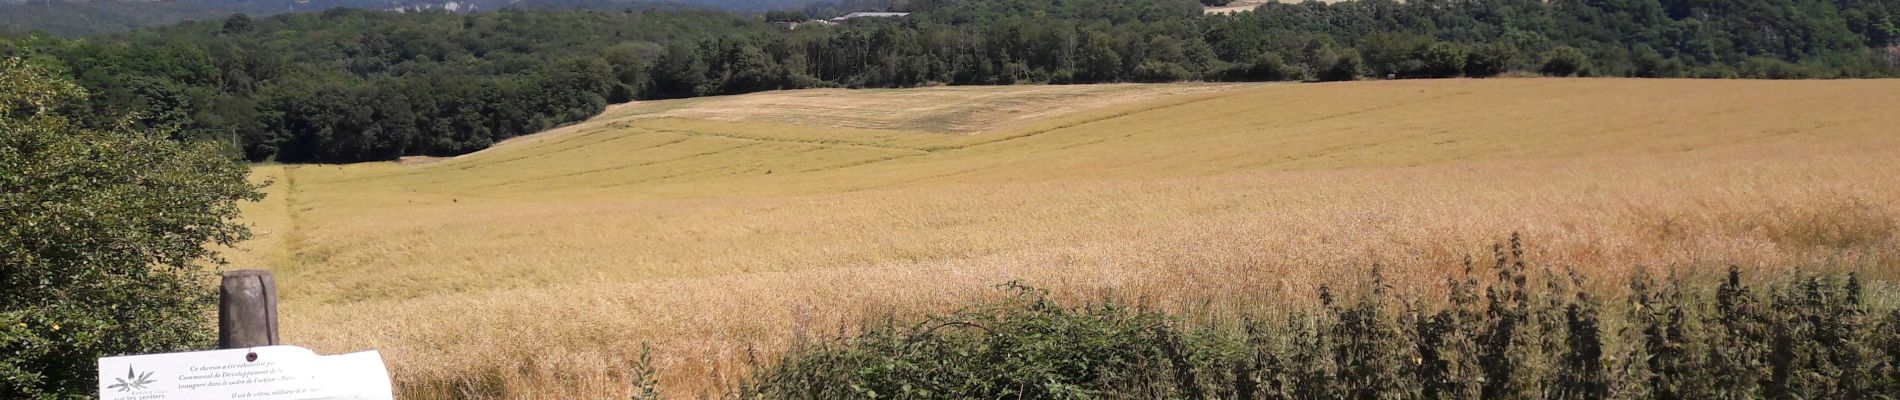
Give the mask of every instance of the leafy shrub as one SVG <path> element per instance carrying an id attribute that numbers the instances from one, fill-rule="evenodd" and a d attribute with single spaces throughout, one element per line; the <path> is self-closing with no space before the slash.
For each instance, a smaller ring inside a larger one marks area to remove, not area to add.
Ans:
<path id="1" fill-rule="evenodd" d="M 1544 62 L 1539 68 L 1540 73 L 1549 76 L 1571 76 L 1580 74 L 1589 75 L 1589 58 L 1581 51 L 1573 47 L 1565 46 L 1560 46 L 1544 54 Z"/>
<path id="2" fill-rule="evenodd" d="M 1750 58 L 1742 64 L 1740 74 L 1745 77 L 1754 78 L 1777 79 L 1808 79 L 1828 77 L 1827 72 L 1814 68 L 1789 62 L 1771 57 L 1758 56 Z"/>
<path id="3" fill-rule="evenodd" d="M 200 261 L 214 256 L 206 244 L 230 245 L 246 236 L 246 230 L 235 222 L 237 201 L 260 197 L 246 179 L 246 169 L 221 156 L 221 148 L 206 143 L 180 144 L 161 134 L 81 129 L 48 112 L 85 95 L 82 90 L 17 59 L 0 60 L 0 307 L 0 399 L 48 399 L 86 397 L 97 390 L 95 359 L 102 356 L 201 349 L 210 346 L 207 313 L 214 295 Z"/>
<path id="4" fill-rule="evenodd" d="M 1480 78 L 1498 76 L 1510 68 L 1511 61 L 1519 53 L 1516 47 L 1507 42 L 1494 42 L 1474 48 L 1466 58 L 1463 71 L 1466 76 Z"/>
<path id="5" fill-rule="evenodd" d="M 1288 65 L 1279 54 L 1271 52 L 1263 52 L 1255 57 L 1248 69 L 1248 77 L 1254 80 L 1269 81 L 1279 81 L 1297 79 L 1300 75 L 1298 70 Z"/>
<path id="6" fill-rule="evenodd" d="M 1049 300 L 1041 290 L 1011 284 L 1010 297 L 903 327 L 888 321 L 850 339 L 788 354 L 779 365 L 761 371 L 747 396 L 810 399 L 899 397 L 904 398 L 1088 398 L 1112 388 L 1141 388 L 1171 372 L 1166 345 L 1181 339 L 1169 329 L 1168 318 L 1158 313 L 1129 309 L 1113 302 L 1078 308 L 1065 308 Z"/>
<path id="7" fill-rule="evenodd" d="M 1300 79 L 1304 77 L 1304 73 L 1299 67 L 1288 64 L 1281 55 L 1271 52 L 1263 52 L 1251 58 L 1251 62 L 1234 64 L 1218 62 L 1210 66 L 1207 79 L 1219 81 L 1283 81 Z"/>
<path id="8" fill-rule="evenodd" d="M 1355 48 L 1364 61 L 1366 72 L 1373 76 L 1382 78 L 1390 76 L 1411 78 L 1418 76 L 1424 65 L 1422 58 L 1425 49 L 1435 41 L 1430 36 L 1404 33 L 1377 33 L 1365 37 L 1364 42 Z"/>
<path id="9" fill-rule="evenodd" d="M 1437 78 L 1447 78 L 1459 76 L 1467 62 L 1467 51 L 1461 46 L 1453 43 L 1443 42 L 1435 42 L 1421 49 L 1419 57 L 1423 64 L 1418 72 L 1418 76 Z"/>
<path id="10" fill-rule="evenodd" d="M 1648 45 L 1639 45 L 1634 47 L 1632 76 L 1649 78 L 1681 76 L 1684 66 L 1680 59 L 1672 58 L 1667 58 L 1658 51 Z"/>
<path id="11" fill-rule="evenodd" d="M 1137 65 L 1133 73 L 1133 78 L 1138 81 L 1145 82 L 1169 82 L 1190 79 L 1194 74 L 1178 63 L 1168 62 L 1145 61 Z"/>
<path id="12" fill-rule="evenodd" d="M 1377 77 L 1414 78 L 1447 78 L 1459 76 L 1465 69 L 1469 52 L 1465 46 L 1457 43 L 1438 41 L 1426 36 L 1406 34 L 1375 34 L 1368 37 L 1359 49 L 1370 72 Z"/>
<path id="13" fill-rule="evenodd" d="M 1342 292 L 1320 286 L 1318 307 L 1274 310 L 1285 318 L 1248 318 L 1238 323 L 1191 321 L 1111 302 L 1068 308 L 1047 298 L 1045 292 L 1011 283 L 1008 298 L 902 326 L 889 319 L 857 336 L 800 347 L 756 371 L 739 398 L 1231 398 L 1235 399 L 1540 398 L 1564 399 L 1643 398 L 1892 398 L 1900 394 L 1900 310 L 1867 301 L 1865 284 L 1856 276 L 1799 275 L 1782 279 L 1765 290 L 1749 287 L 1736 267 L 1709 292 L 1674 274 L 1660 279 L 1641 272 L 1630 280 L 1627 301 L 1606 303 L 1586 290 L 1580 274 L 1530 265 L 1521 244 L 1516 238 L 1496 248 L 1488 279 L 1469 261 L 1463 275 L 1448 280 L 1444 298 L 1427 301 L 1391 297 L 1377 267 L 1358 289 Z"/>
<path id="14" fill-rule="evenodd" d="M 1346 81 L 1355 80 L 1364 73 L 1365 67 L 1364 62 L 1357 52 L 1351 49 L 1345 49 L 1335 53 L 1331 53 L 1321 58 L 1317 80 L 1322 81 Z"/>

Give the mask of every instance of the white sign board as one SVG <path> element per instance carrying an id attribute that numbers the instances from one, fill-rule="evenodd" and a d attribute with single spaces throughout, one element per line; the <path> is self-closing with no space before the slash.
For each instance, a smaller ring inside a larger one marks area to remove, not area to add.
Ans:
<path id="1" fill-rule="evenodd" d="M 254 348 L 99 358 L 100 400 L 214 400 L 236 399 L 259 400 L 394 400 L 391 382 L 378 352 L 370 351 L 331 356 L 320 356 L 307 349 L 293 346 L 270 346 Z"/>

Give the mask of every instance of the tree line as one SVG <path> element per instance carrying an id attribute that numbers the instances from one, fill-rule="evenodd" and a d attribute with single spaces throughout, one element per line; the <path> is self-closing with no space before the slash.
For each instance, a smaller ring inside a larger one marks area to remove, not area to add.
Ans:
<path id="1" fill-rule="evenodd" d="M 190 0 L 134 1 L 36 0 L 0 0 L 0 32 L 42 31 L 60 37 L 75 38 L 122 32 L 140 28 L 192 21 L 217 20 L 236 13 L 243 13 L 253 17 L 286 13 L 320 12 L 334 8 L 412 11 L 434 9 L 460 13 L 487 12 L 505 9 L 530 10 L 575 10 L 620 11 L 624 10 L 709 8 L 745 12 L 756 12 L 806 4 L 810 0 L 295 0 Z"/>
<path id="2" fill-rule="evenodd" d="M 855 0 L 771 13 L 772 21 L 824 18 L 849 9 L 889 9 L 912 12 L 903 18 L 858 18 L 841 25 L 803 24 L 793 29 L 758 18 L 717 11 L 655 10 L 621 12 L 522 10 L 469 14 L 344 10 L 181 24 L 83 40 L 64 40 L 41 35 L 0 36 L 0 56 L 19 57 L 71 77 L 90 92 L 80 122 L 100 126 L 126 121 L 173 132 L 182 139 L 223 141 L 245 159 L 290 162 L 339 162 L 387 160 L 406 155 L 446 156 L 476 151 L 500 140 L 587 118 L 614 102 L 820 87 L 894 87 L 989 84 L 1208 81 L 1345 80 L 1372 78 L 1490 77 L 1512 71 L 1551 75 L 1736 78 L 1842 78 L 1892 76 L 1900 72 L 1900 6 L 1861 0 L 1364 0 L 1335 3 L 1270 4 L 1234 15 L 1202 15 L 1200 2 L 1184 0 L 915 0 L 897 4 Z"/>

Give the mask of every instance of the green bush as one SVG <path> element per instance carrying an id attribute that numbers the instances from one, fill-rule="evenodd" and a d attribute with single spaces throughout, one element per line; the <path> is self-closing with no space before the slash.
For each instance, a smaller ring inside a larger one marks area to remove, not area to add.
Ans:
<path id="1" fill-rule="evenodd" d="M 1590 75 L 1589 58 L 1581 51 L 1571 46 L 1560 46 L 1544 54 L 1544 63 L 1538 68 L 1541 74 L 1549 76 L 1557 76 Z"/>
<path id="2" fill-rule="evenodd" d="M 1494 42 L 1474 48 L 1466 58 L 1463 71 L 1466 76 L 1480 78 L 1496 76 L 1502 74 L 1510 68 L 1511 61 L 1518 53 L 1517 48 L 1508 42 Z"/>
<path id="3" fill-rule="evenodd" d="M 1458 77 L 1467 64 L 1468 51 L 1462 46 L 1454 43 L 1444 42 L 1435 42 L 1422 48 L 1419 55 L 1422 65 L 1416 74 L 1423 77 L 1444 78 Z"/>
<path id="4" fill-rule="evenodd" d="M 1183 339 L 1169 328 L 1168 318 L 1158 313 L 1132 309 L 1113 303 L 1075 308 L 1062 307 L 1046 298 L 1044 291 L 1011 284 L 1009 298 L 903 326 L 890 321 L 868 328 L 862 335 L 840 341 L 819 343 L 810 349 L 795 349 L 777 366 L 758 372 L 745 397 L 816 399 L 855 398 L 1094 398 L 1115 389 L 1128 390 L 1171 387 L 1153 380 L 1167 378 L 1173 358 L 1189 354 L 1179 348 Z"/>
<path id="5" fill-rule="evenodd" d="M 1271 52 L 1262 52 L 1252 58 L 1250 63 L 1216 63 L 1211 65 L 1207 73 L 1206 79 L 1212 81 L 1283 81 L 1300 79 L 1304 77 L 1304 73 L 1299 67 L 1288 64 L 1280 54 Z"/>
<path id="6" fill-rule="evenodd" d="M 1448 78 L 1460 76 L 1467 67 L 1467 59 L 1471 52 L 1463 44 L 1435 40 L 1427 36 L 1407 34 L 1375 34 L 1368 37 L 1358 49 L 1368 71 L 1375 77 L 1410 78 Z"/>
<path id="7" fill-rule="evenodd" d="M 1327 53 L 1318 57 L 1319 61 L 1317 81 L 1349 81 L 1358 79 L 1365 71 L 1365 63 L 1357 51 L 1350 49 L 1346 49 L 1333 53 Z"/>
<path id="8" fill-rule="evenodd" d="M 1136 81 L 1147 82 L 1173 82 L 1192 78 L 1196 76 L 1185 67 L 1177 63 L 1167 62 L 1146 61 L 1137 65 L 1133 73 L 1133 77 Z"/>
<path id="9" fill-rule="evenodd" d="M 1691 69 L 1688 73 L 1689 77 L 1700 79 L 1735 79 L 1740 77 L 1733 68 L 1721 66 L 1704 66 Z"/>
<path id="10" fill-rule="evenodd" d="M 1399 33 L 1377 33 L 1366 36 L 1356 48 L 1365 65 L 1365 72 L 1375 77 L 1384 78 L 1389 76 L 1410 78 L 1420 76 L 1425 63 L 1422 56 L 1428 46 L 1435 42 L 1431 37 L 1417 34 Z"/>
<path id="11" fill-rule="evenodd" d="M 1764 289 L 1750 287 L 1733 267 L 1725 279 L 1700 291 L 1698 283 L 1672 275 L 1660 279 L 1641 272 L 1632 278 L 1625 301 L 1608 303 L 1587 291 L 1578 273 L 1529 265 L 1516 238 L 1497 247 L 1492 267 L 1482 272 L 1469 261 L 1463 275 L 1449 279 L 1442 299 L 1396 298 L 1375 269 L 1358 289 L 1340 292 L 1320 286 L 1318 306 L 1268 310 L 1280 318 L 1251 317 L 1237 323 L 1188 320 L 1109 301 L 1080 307 L 1060 306 L 1040 291 L 1011 283 L 1009 297 L 903 326 L 888 319 L 851 337 L 797 346 L 776 363 L 758 367 L 737 398 L 1060 398 L 1403 399 L 1477 398 L 1624 399 L 1653 398 L 1896 398 L 1900 388 L 1900 309 L 1868 300 L 1866 285 L 1855 275 L 1798 275 L 1784 278 Z"/>
<path id="12" fill-rule="evenodd" d="M 1680 76 L 1685 68 L 1681 60 L 1674 58 L 1667 58 L 1650 46 L 1644 45 L 1638 45 L 1633 48 L 1633 76 L 1648 78 Z"/>
<path id="13" fill-rule="evenodd" d="M 84 95 L 82 90 L 18 59 L 0 59 L 0 231 L 0 398 L 8 399 L 88 398 L 97 391 L 96 358 L 117 355 L 203 349 L 211 345 L 207 317 L 214 293 L 201 262 L 216 259 L 206 244 L 230 245 L 246 236 L 246 229 L 232 221 L 238 214 L 235 202 L 260 197 L 247 181 L 245 168 L 223 157 L 220 147 L 208 144 L 181 144 L 160 134 L 80 129 L 50 112 Z"/>
<path id="14" fill-rule="evenodd" d="M 1740 75 L 1749 78 L 1776 79 L 1809 79 L 1830 77 L 1828 72 L 1817 68 L 1796 64 L 1770 57 L 1758 57 L 1751 58 L 1742 64 Z"/>
<path id="15" fill-rule="evenodd" d="M 1281 81 L 1299 78 L 1301 74 L 1297 69 L 1287 64 L 1280 54 L 1269 52 L 1263 52 L 1255 57 L 1248 69 L 1248 77 L 1254 80 L 1267 81 Z"/>

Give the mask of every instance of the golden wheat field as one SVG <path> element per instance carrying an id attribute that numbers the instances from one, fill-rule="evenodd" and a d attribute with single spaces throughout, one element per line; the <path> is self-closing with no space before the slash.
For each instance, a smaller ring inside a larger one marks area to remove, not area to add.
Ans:
<path id="1" fill-rule="evenodd" d="M 1900 276 L 1900 81 L 1733 81 L 1589 79 L 1492 79 L 1301 84 L 1040 86 L 798 91 L 618 105 L 591 121 L 509 141 L 479 153 L 427 162 L 255 167 L 255 177 L 272 181 L 268 199 L 245 210 L 259 236 L 230 254 L 233 267 L 264 267 L 278 274 L 284 341 L 328 352 L 381 349 L 404 397 L 624 398 L 626 367 L 644 342 L 653 345 L 663 391 L 682 397 L 716 393 L 797 335 L 830 333 L 870 316 L 951 309 L 1016 279 L 1073 299 L 1113 294 L 1172 310 L 1221 310 L 1305 298 L 1319 283 L 1351 281 L 1376 262 L 1401 286 L 1428 288 L 1514 232 L 1521 232 L 1535 261 L 1578 268 L 1610 291 L 1636 266 L 1693 273 L 1732 264 L 1767 275 L 1795 265 L 1846 268 L 1890 278 Z"/>

